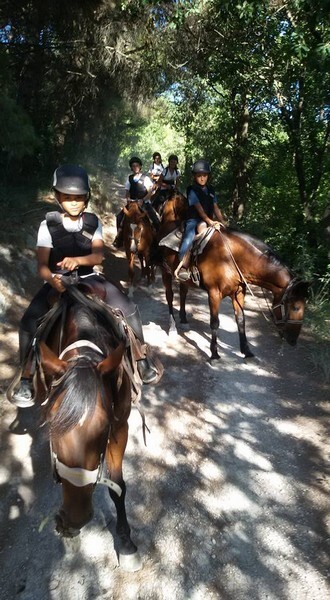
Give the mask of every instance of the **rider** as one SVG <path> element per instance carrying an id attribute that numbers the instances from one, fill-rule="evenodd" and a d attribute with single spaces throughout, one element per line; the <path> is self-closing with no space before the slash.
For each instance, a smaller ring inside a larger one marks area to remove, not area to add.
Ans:
<path id="1" fill-rule="evenodd" d="M 153 158 L 153 162 L 150 166 L 149 170 L 149 174 L 150 178 L 153 182 L 155 184 L 158 182 L 159 178 L 162 173 L 164 169 L 162 162 L 161 154 L 159 152 L 155 152 L 152 157 Z"/>
<path id="2" fill-rule="evenodd" d="M 127 203 L 134 201 L 138 201 L 147 214 L 154 226 L 158 228 L 159 224 L 159 220 L 157 215 L 151 204 L 150 198 L 154 187 L 150 178 L 146 175 L 142 173 L 142 162 L 140 158 L 135 156 L 130 159 L 129 164 L 132 172 L 128 177 L 125 184 L 125 194 Z M 114 247 L 119 248 L 123 246 L 123 223 L 125 215 L 123 208 L 117 216 L 117 235 L 112 244 Z"/>
<path id="3" fill-rule="evenodd" d="M 171 190 L 176 189 L 178 185 L 181 174 L 180 170 L 178 168 L 178 156 L 174 154 L 171 154 L 168 159 L 168 164 L 162 172 L 158 180 L 157 185 L 160 191 L 153 203 L 154 208 L 158 211 L 163 204 L 167 198 Z"/>
<path id="4" fill-rule="evenodd" d="M 77 270 L 79 278 L 97 279 L 104 286 L 106 294 L 106 303 L 122 310 L 129 325 L 140 342 L 144 344 L 142 324 L 137 306 L 119 289 L 92 268 L 101 264 L 104 258 L 103 251 L 102 226 L 96 215 L 86 211 L 90 196 L 89 179 L 86 170 L 76 165 L 63 165 L 54 171 L 53 188 L 57 202 L 61 210 L 47 213 L 38 230 L 37 246 L 38 273 L 45 283 L 34 297 L 22 318 L 19 331 L 19 348 L 20 364 L 24 365 L 36 332 L 38 321 L 49 311 L 48 294 L 53 289 L 60 293 L 66 291 L 62 281 L 62 274 Z M 27 366 L 22 374 L 20 385 L 12 397 L 13 403 L 22 408 L 34 405 L 30 370 Z M 138 361 L 139 372 L 144 383 L 151 383 L 157 376 L 155 368 L 147 358 Z"/>
<path id="5" fill-rule="evenodd" d="M 179 252 L 179 256 L 180 262 L 174 274 L 175 277 L 182 280 L 187 280 L 190 276 L 188 271 L 190 256 L 190 249 L 192 245 L 197 227 L 204 222 L 206 226 L 219 228 L 220 224 L 225 225 L 225 220 L 218 205 L 218 198 L 212 186 L 207 183 L 211 172 L 211 168 L 210 163 L 203 159 L 199 159 L 192 165 L 192 170 L 194 182 L 187 188 L 188 210 L 184 233 Z M 216 220 L 212 220 L 215 215 Z"/>

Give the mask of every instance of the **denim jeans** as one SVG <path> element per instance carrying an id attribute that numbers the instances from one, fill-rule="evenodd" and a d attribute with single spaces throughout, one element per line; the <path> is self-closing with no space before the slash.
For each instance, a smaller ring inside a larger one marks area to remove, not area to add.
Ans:
<path id="1" fill-rule="evenodd" d="M 179 252 L 179 258 L 181 262 L 186 252 L 191 248 L 195 234 L 197 226 L 201 219 L 188 219 L 185 225 L 185 229 L 181 245 Z"/>

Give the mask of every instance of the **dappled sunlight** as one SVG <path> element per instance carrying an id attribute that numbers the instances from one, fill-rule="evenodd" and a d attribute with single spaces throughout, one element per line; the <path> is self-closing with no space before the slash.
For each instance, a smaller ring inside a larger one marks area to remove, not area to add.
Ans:
<path id="1" fill-rule="evenodd" d="M 146 342 L 154 348 L 165 368 L 163 377 L 157 385 L 143 386 L 142 405 L 148 428 L 144 446 L 142 418 L 134 406 L 129 419 L 129 439 L 124 461 L 124 476 L 127 486 L 127 512 L 133 540 L 138 545 L 144 568 L 137 574 L 125 574 L 118 566 L 116 553 L 115 510 L 106 488 L 97 485 L 94 495 L 94 518 L 83 528 L 78 539 L 63 542 L 54 532 L 54 515 L 61 503 L 61 488 L 52 482 L 48 442 L 42 431 L 16 437 L 7 432 L 2 441 L 3 460 L 0 466 L 0 484 L 5 503 L 3 515 L 12 528 L 5 532 L 6 546 L 26 543 L 27 569 L 43 569 L 46 595 L 57 600 L 82 589 L 86 598 L 116 596 L 132 600 L 153 597 L 155 580 L 160 599 L 217 599 L 236 600 L 246 598 L 257 600 L 276 598 L 301 598 L 305 584 L 312 582 L 310 597 L 328 597 L 324 575 L 327 565 L 327 557 L 321 545 L 326 533 L 327 491 L 325 483 L 325 445 L 323 451 L 318 441 L 325 440 L 325 413 L 303 415 L 310 392 L 297 381 L 295 348 L 278 349 L 278 334 L 261 320 L 259 306 L 254 298 L 248 298 L 246 314 L 248 336 L 260 357 L 244 360 L 239 350 L 237 329 L 230 300 L 226 299 L 220 307 L 219 347 L 221 359 L 210 365 L 210 341 L 209 314 L 206 294 L 198 290 L 189 290 L 189 330 L 179 328 L 177 304 L 175 310 L 178 332 L 176 336 L 168 336 L 168 309 L 158 276 L 155 289 L 134 289 L 134 299 L 140 307 Z M 12 374 L 17 346 L 17 333 L 12 327 L 5 337 L 0 356 L 3 380 Z M 8 404 L 3 422 L 8 426 L 15 410 Z M 122 268 L 122 253 L 116 253 L 113 260 Z M 21 539 L 27 527 L 32 540 Z M 34 553 L 36 547 L 41 549 L 37 564 Z M 68 582 L 63 581 L 63 572 L 69 574 Z M 13 554 L 8 552 L 8 559 L 12 565 Z M 22 306 L 28 301 L 21 297 Z"/>

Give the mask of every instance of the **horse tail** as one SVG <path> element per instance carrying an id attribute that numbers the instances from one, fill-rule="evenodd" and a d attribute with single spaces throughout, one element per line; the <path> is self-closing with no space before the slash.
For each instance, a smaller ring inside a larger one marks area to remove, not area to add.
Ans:
<path id="1" fill-rule="evenodd" d="M 60 380 L 54 382 L 47 410 L 48 419 L 50 426 L 50 433 L 53 438 L 60 437 L 88 418 L 91 418 L 95 410 L 98 392 L 101 388 L 102 383 L 101 378 L 95 367 L 87 357 L 80 357 L 78 361 L 70 368 Z M 51 410 L 57 400 L 61 403 L 53 416 Z"/>

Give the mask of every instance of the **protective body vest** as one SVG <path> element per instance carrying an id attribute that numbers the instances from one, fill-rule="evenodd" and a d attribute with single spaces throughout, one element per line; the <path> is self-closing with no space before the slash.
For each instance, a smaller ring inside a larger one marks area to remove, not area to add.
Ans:
<path id="1" fill-rule="evenodd" d="M 189 195 L 189 191 L 193 190 L 198 198 L 199 201 L 208 217 L 212 219 L 214 212 L 214 206 L 215 192 L 213 187 L 208 185 L 204 190 L 201 186 L 195 184 L 187 187 L 187 198 Z M 189 206 L 187 213 L 187 219 L 196 219 L 200 220 L 201 218 L 199 214 L 194 206 Z"/>
<path id="2" fill-rule="evenodd" d="M 146 175 L 141 174 L 141 177 L 137 180 L 139 181 L 134 181 L 134 174 L 130 174 L 129 177 L 130 188 L 129 190 L 130 198 L 133 199 L 138 199 L 138 200 L 142 199 L 147 195 L 148 191 L 145 185 L 145 179 Z"/>
<path id="3" fill-rule="evenodd" d="M 61 213 L 57 211 L 53 211 L 46 214 L 46 220 L 48 229 L 52 238 L 53 248 L 51 249 L 48 268 L 54 273 L 61 270 L 56 264 L 61 261 L 66 257 L 71 257 L 86 256 L 92 253 L 92 239 L 98 225 L 98 219 L 95 214 L 86 212 L 82 213 L 83 226 L 80 232 L 69 232 L 64 228 Z M 78 266 L 78 273 L 80 276 L 89 274 L 93 272 L 93 266 Z"/>

